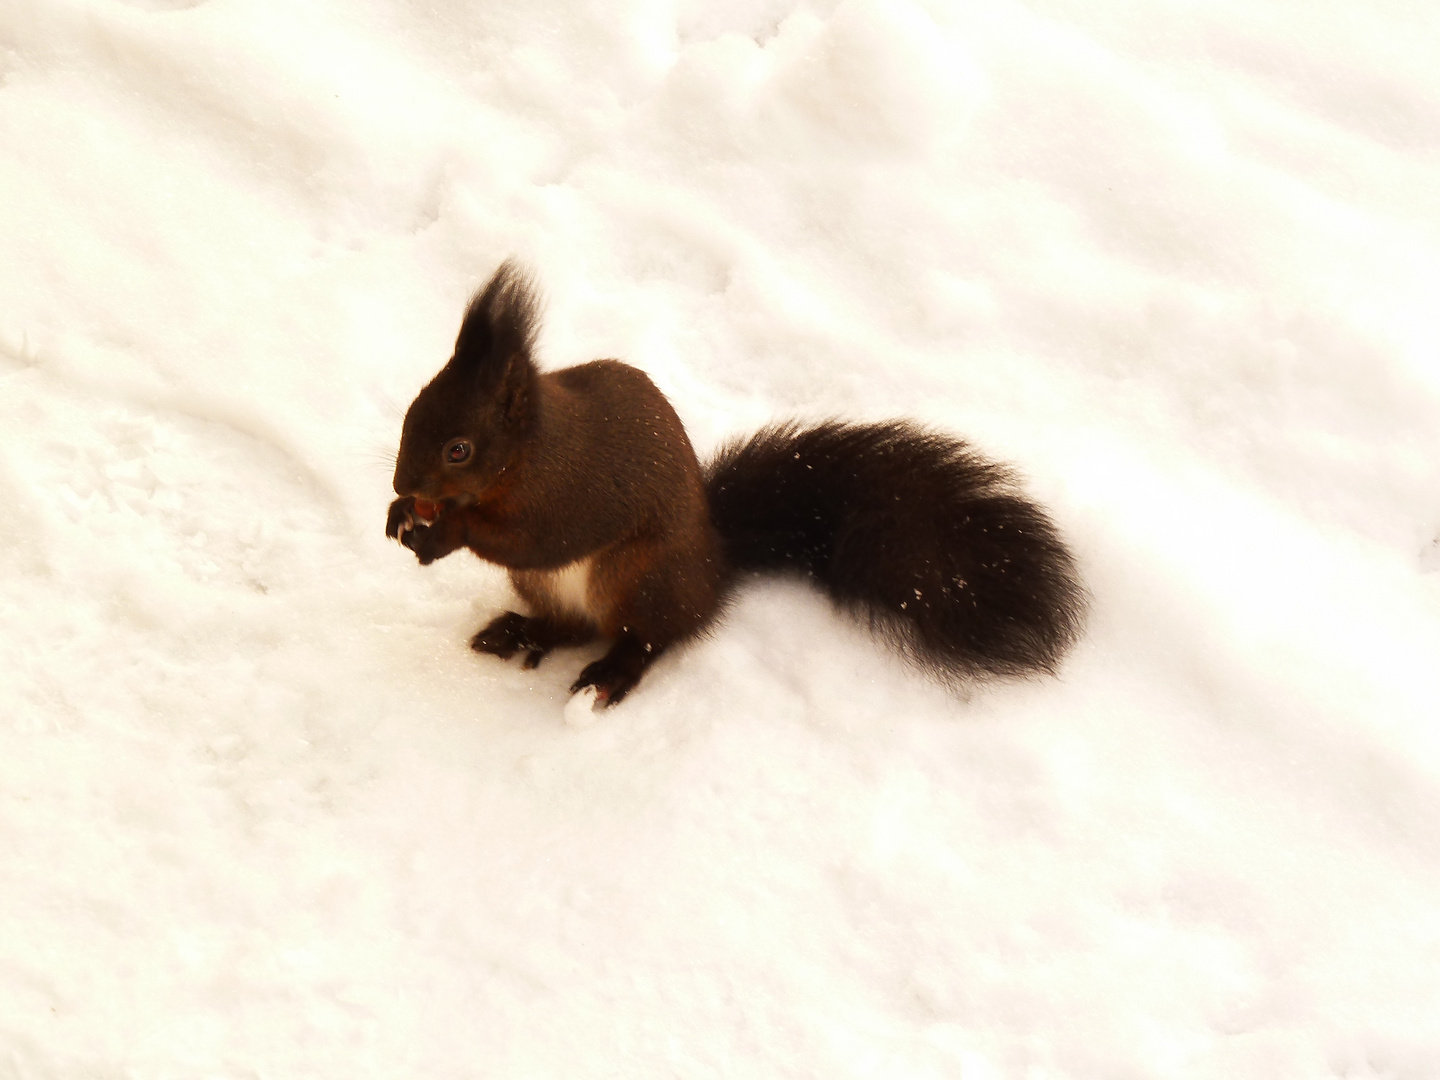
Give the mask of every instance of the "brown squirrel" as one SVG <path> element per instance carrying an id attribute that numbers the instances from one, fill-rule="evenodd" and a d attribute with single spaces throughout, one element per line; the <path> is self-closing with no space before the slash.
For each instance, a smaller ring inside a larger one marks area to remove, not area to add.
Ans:
<path id="1" fill-rule="evenodd" d="M 582 670 L 570 692 L 592 687 L 603 705 L 621 701 L 664 650 L 701 632 L 715 618 L 738 571 L 790 570 L 811 575 L 839 602 L 887 634 L 910 659 L 943 678 L 1052 672 L 1080 632 L 1086 602 L 1073 559 L 1045 513 L 1019 493 L 1008 470 L 979 456 L 961 441 L 902 421 L 868 424 L 776 425 L 724 448 L 703 470 L 677 414 L 645 373 L 612 359 L 541 373 L 531 359 L 539 313 L 530 280 L 508 261 L 475 296 L 465 314 L 451 359 L 418 395 L 405 415 L 386 530 L 426 565 L 462 547 L 505 568 L 532 614 L 503 613 L 474 635 L 472 648 L 508 659 L 519 651 L 532 669 L 555 647 L 609 638 L 610 650 Z"/>

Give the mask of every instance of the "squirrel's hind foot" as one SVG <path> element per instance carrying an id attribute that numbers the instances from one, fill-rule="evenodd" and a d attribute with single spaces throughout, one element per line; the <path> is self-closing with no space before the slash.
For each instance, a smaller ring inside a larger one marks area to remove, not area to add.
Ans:
<path id="1" fill-rule="evenodd" d="M 586 628 L 542 617 L 528 617 L 515 612 L 505 612 L 475 634 L 471 642 L 472 649 L 508 660 L 518 652 L 527 653 L 522 665 L 526 670 L 536 668 L 552 649 L 564 645 L 577 645 L 593 639 L 594 631 Z"/>
<path id="2" fill-rule="evenodd" d="M 618 639 L 604 656 L 586 666 L 570 689 L 572 694 L 593 686 L 596 690 L 598 703 L 603 706 L 617 704 L 640 680 L 645 670 L 661 653 L 665 647 L 642 641 L 626 634 Z"/>

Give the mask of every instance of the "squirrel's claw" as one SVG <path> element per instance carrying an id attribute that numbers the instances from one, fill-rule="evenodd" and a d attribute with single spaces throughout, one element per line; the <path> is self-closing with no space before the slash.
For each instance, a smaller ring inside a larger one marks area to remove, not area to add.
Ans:
<path id="1" fill-rule="evenodd" d="M 389 508 L 387 517 L 386 534 L 387 538 L 394 539 L 404 544 L 404 535 L 412 531 L 415 525 L 413 514 L 414 497 L 403 497 L 393 501 Z"/>

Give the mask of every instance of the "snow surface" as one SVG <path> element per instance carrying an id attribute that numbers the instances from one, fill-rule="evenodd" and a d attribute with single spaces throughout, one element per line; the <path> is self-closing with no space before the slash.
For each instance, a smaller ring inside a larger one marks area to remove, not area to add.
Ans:
<path id="1" fill-rule="evenodd" d="M 1082 0 L 613 0 L 2 0 L 0 16 L 0 898 L 0 1077 L 337 1077 L 1440 1077 L 1440 56 L 1440 7 L 1401 0 Z M 1074 543 L 1096 601 L 1088 636 L 1057 680 L 984 686 L 962 701 L 923 681 L 795 582 L 751 586 L 715 635 L 661 661 L 637 693 L 584 727 L 564 723 L 565 689 L 593 650 L 555 655 L 534 673 L 472 654 L 467 635 L 513 599 L 501 574 L 461 554 L 425 570 L 381 534 L 400 415 L 447 353 L 467 294 L 511 253 L 537 271 L 548 294 L 545 364 L 619 355 L 646 369 L 674 401 L 702 452 L 775 416 L 920 417 L 1019 465 Z"/>

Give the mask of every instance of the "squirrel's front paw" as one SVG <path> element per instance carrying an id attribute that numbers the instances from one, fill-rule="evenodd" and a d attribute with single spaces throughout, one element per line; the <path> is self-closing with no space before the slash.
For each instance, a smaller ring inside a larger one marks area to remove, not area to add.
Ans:
<path id="1" fill-rule="evenodd" d="M 387 517 L 386 536 L 405 544 L 405 537 L 414 527 L 415 522 L 413 511 L 415 500 L 413 495 L 395 499 L 390 505 Z"/>
<path id="2" fill-rule="evenodd" d="M 442 549 L 440 531 L 426 524 L 415 522 L 399 537 L 400 543 L 414 553 L 421 565 L 427 565 L 449 552 Z"/>
<path id="3" fill-rule="evenodd" d="M 387 536 L 396 540 L 415 554 L 422 565 L 427 565 L 457 549 L 463 541 L 463 529 L 455 515 L 447 512 L 443 503 L 407 496 L 393 501 L 387 519 Z"/>

